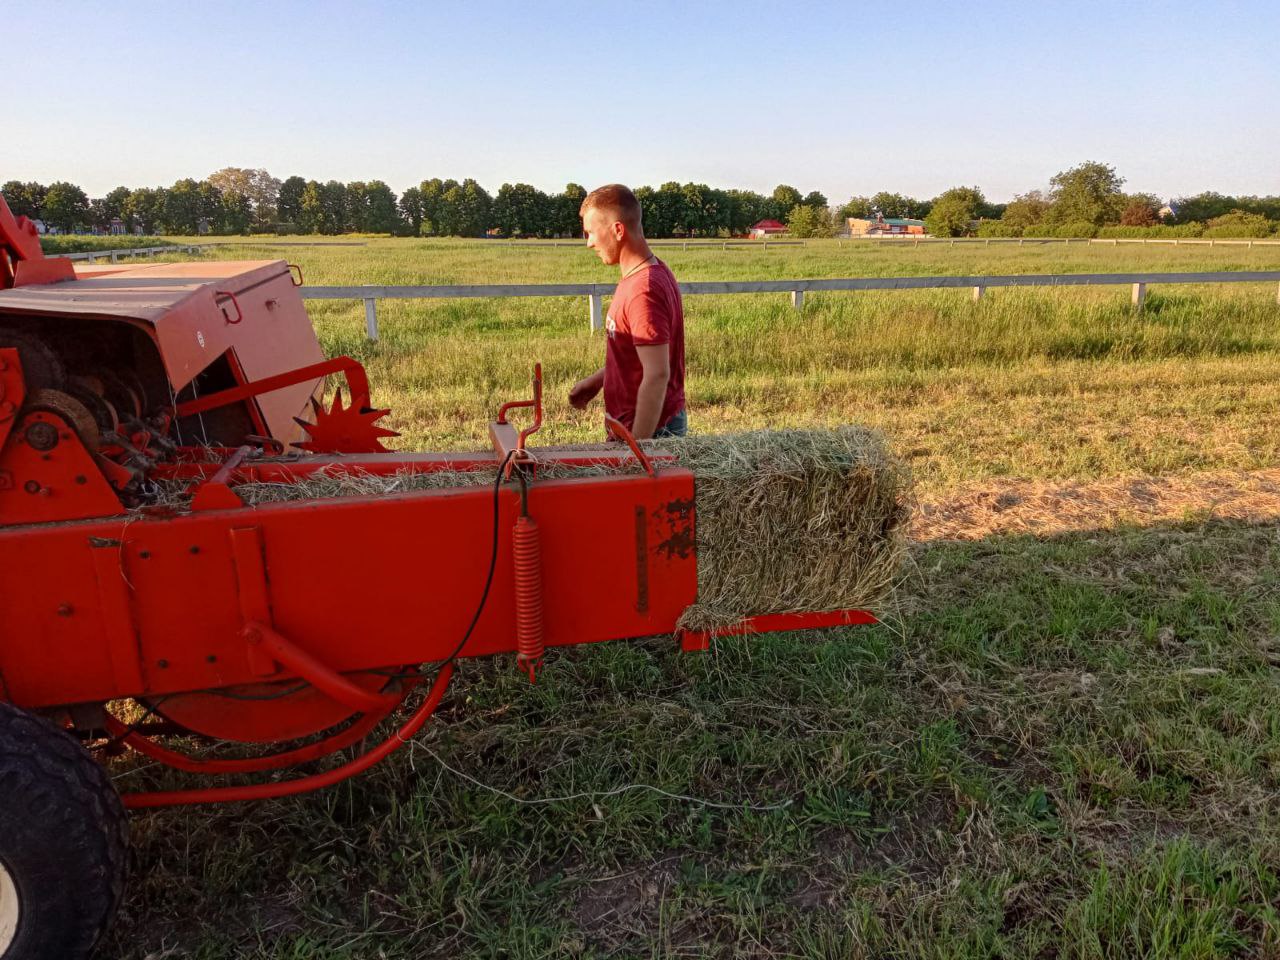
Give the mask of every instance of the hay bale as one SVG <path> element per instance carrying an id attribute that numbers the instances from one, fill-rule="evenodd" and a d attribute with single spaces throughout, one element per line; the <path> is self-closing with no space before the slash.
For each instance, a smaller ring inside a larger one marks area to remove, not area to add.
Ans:
<path id="1" fill-rule="evenodd" d="M 884 599 L 894 585 L 904 551 L 909 477 L 904 466 L 890 455 L 880 435 L 862 428 L 845 427 L 830 431 L 782 430 L 660 441 L 655 446 L 674 455 L 696 475 L 698 598 L 681 619 L 681 627 L 715 629 L 750 615 L 869 607 Z"/>
<path id="2" fill-rule="evenodd" d="M 896 581 L 904 548 L 909 480 L 905 467 L 890 455 L 880 435 L 862 428 L 846 427 L 828 431 L 784 430 L 658 440 L 644 444 L 652 452 L 670 454 L 696 475 L 698 596 L 679 624 L 696 630 L 727 626 L 749 615 L 869 607 L 884 599 Z M 245 483 L 235 489 L 248 504 L 331 497 L 376 495 L 492 483 L 495 475 L 487 469 L 467 472 L 403 473 L 387 476 L 322 471 L 296 483 Z M 634 472 L 639 468 L 633 459 L 622 464 L 599 464 L 586 467 L 543 467 L 539 475 L 545 478 Z"/>

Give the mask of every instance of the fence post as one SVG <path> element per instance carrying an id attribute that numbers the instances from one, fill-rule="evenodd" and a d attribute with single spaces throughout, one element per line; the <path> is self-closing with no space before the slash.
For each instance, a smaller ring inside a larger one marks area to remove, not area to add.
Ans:
<path id="1" fill-rule="evenodd" d="M 1278 285 L 1277 290 L 1277 304 L 1280 305 L 1280 285 Z"/>
<path id="2" fill-rule="evenodd" d="M 86 253 L 84 258 L 88 264 L 94 264 L 96 258 L 94 252 L 90 251 Z"/>
<path id="3" fill-rule="evenodd" d="M 376 341 L 379 339 L 378 332 L 378 324 L 376 308 L 377 299 L 371 298 L 365 298 L 364 301 L 367 336 L 370 341 Z"/>
<path id="4" fill-rule="evenodd" d="M 1144 308 L 1147 287 L 1146 283 L 1139 282 L 1132 285 L 1131 304 L 1140 313 Z"/>
<path id="5" fill-rule="evenodd" d="M 110 261 L 113 265 L 118 262 L 118 251 L 111 251 L 110 256 Z"/>
<path id="6" fill-rule="evenodd" d="M 982 286 L 976 286 L 972 288 L 972 301 L 977 302 L 983 298 L 985 288 Z"/>
<path id="7" fill-rule="evenodd" d="M 589 300 L 589 319 L 590 331 L 593 332 L 603 329 L 603 316 L 602 303 L 603 297 L 599 294 L 590 294 L 588 298 Z"/>
<path id="8" fill-rule="evenodd" d="M 791 291 L 791 302 L 793 307 L 797 310 L 802 310 L 804 301 L 804 291 L 799 289 Z"/>

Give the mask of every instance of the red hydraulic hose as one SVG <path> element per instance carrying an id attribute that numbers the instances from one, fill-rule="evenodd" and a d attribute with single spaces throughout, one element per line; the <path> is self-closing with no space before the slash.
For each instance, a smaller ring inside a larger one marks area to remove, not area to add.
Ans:
<path id="1" fill-rule="evenodd" d="M 389 707 L 379 712 L 367 714 L 339 733 L 315 743 L 291 750 L 250 758 L 197 758 L 172 750 L 129 728 L 115 717 L 108 715 L 104 726 L 111 737 L 139 753 L 168 766 L 188 772 L 206 774 L 228 774 L 261 772 L 289 767 L 319 759 L 352 745 L 366 736 L 387 717 L 393 708 Z"/>
<path id="2" fill-rule="evenodd" d="M 438 707 L 454 670 L 453 662 L 446 662 L 435 678 L 427 698 L 398 731 L 378 746 L 342 765 L 325 772 L 278 783 L 159 792 L 127 793 L 121 798 L 127 808 L 136 809 L 183 805 L 261 800 L 294 795 L 330 786 L 363 772 L 388 756 L 413 737 Z"/>

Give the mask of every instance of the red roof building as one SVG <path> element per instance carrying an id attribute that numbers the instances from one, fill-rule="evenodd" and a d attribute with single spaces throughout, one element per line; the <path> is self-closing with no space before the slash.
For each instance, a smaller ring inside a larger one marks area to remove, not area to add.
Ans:
<path id="1" fill-rule="evenodd" d="M 786 225 L 776 220 L 770 219 L 764 219 L 752 226 L 750 230 L 750 236 L 757 238 L 786 233 L 787 229 Z"/>

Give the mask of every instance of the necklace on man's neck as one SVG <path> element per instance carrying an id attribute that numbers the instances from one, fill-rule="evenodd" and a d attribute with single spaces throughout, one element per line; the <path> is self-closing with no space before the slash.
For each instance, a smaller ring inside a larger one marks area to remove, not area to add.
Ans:
<path id="1" fill-rule="evenodd" d="M 652 253 L 640 263 L 634 266 L 625 272 L 620 279 L 625 279 L 636 272 L 643 267 L 649 265 L 651 261 L 656 261 L 656 255 Z"/>

